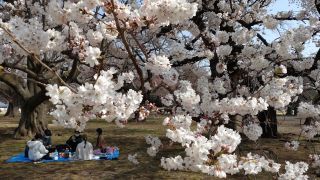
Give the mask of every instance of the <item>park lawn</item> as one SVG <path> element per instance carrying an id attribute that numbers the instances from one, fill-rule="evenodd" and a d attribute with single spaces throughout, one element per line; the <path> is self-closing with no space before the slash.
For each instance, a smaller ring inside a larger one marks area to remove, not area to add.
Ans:
<path id="1" fill-rule="evenodd" d="M 169 142 L 165 136 L 165 127 L 161 126 L 163 117 L 151 117 L 145 122 L 141 123 L 131 122 L 124 128 L 119 128 L 114 125 L 101 120 L 90 121 L 87 126 L 86 131 L 90 142 L 95 143 L 95 128 L 100 127 L 103 129 L 108 145 L 116 146 L 120 148 L 120 159 L 109 161 L 105 160 L 97 161 L 82 161 L 66 163 L 42 163 L 38 164 L 28 163 L 4 163 L 11 156 L 23 152 L 27 139 L 13 139 L 12 136 L 13 131 L 17 124 L 17 119 L 12 119 L 4 117 L 0 117 L 0 179 L 92 179 L 215 179 L 213 177 L 199 173 L 191 172 L 173 171 L 169 172 L 164 170 L 160 167 L 160 158 L 163 156 L 168 157 L 184 153 L 183 149 L 178 145 L 168 146 Z M 299 133 L 298 130 L 299 122 L 296 120 L 281 120 L 281 118 L 279 130 L 282 135 L 280 139 L 260 139 L 256 144 L 245 139 L 236 152 L 242 154 L 250 151 L 266 155 L 275 159 L 282 163 L 289 159 L 293 162 L 300 161 L 306 161 L 309 153 L 314 153 L 315 150 L 320 153 L 320 145 L 319 141 L 312 144 L 303 140 L 299 151 L 295 152 L 288 152 L 284 147 L 284 142 L 297 137 Z M 150 146 L 145 143 L 144 137 L 148 134 L 159 136 L 163 142 L 165 150 L 161 150 L 155 158 L 147 156 L 146 149 Z M 73 130 L 65 129 L 51 125 L 50 128 L 53 133 L 52 139 L 54 144 L 60 144 L 65 142 L 72 134 Z M 241 175 L 228 176 L 228 179 L 273 179 L 272 175 L 265 173 L 258 174 L 260 175 L 250 177 Z M 128 154 L 133 154 L 138 152 L 139 165 L 134 165 L 127 160 Z M 316 179 L 313 168 L 309 171 L 310 179 Z"/>

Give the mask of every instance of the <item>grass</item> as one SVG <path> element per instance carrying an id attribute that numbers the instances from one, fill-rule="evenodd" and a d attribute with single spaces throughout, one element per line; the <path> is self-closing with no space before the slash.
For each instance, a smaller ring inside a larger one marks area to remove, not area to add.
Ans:
<path id="1" fill-rule="evenodd" d="M 103 129 L 108 145 L 116 146 L 120 148 L 120 156 L 119 160 L 107 161 L 83 161 L 67 163 L 42 163 L 38 164 L 28 163 L 4 163 L 11 156 L 23 152 L 24 147 L 27 139 L 13 139 L 12 136 L 13 131 L 17 124 L 17 120 L 3 117 L 0 117 L 0 179 L 77 179 L 214 179 L 213 177 L 199 173 L 191 172 L 172 171 L 170 172 L 163 170 L 160 166 L 160 160 L 161 156 L 168 157 L 183 153 L 183 149 L 178 145 L 168 146 L 169 142 L 167 138 L 164 137 L 165 133 L 165 128 L 161 125 L 163 117 L 152 117 L 143 123 L 129 123 L 126 127 L 121 129 L 112 124 L 99 120 L 91 121 L 87 126 L 86 131 L 90 142 L 95 143 L 95 128 L 100 127 Z M 314 153 L 315 149 L 319 155 L 320 149 L 320 143 L 316 142 L 312 144 L 303 140 L 299 151 L 295 152 L 289 152 L 284 149 L 284 142 L 297 137 L 298 133 L 299 120 L 280 120 L 280 125 L 279 130 L 282 135 L 280 139 L 262 139 L 258 140 L 257 144 L 244 140 L 236 153 L 244 154 L 250 151 L 269 156 L 283 163 L 287 160 L 294 162 L 299 161 L 306 161 L 309 153 Z M 146 152 L 148 146 L 145 142 L 144 136 L 148 134 L 159 136 L 165 145 L 165 150 L 160 151 L 158 155 L 154 158 L 148 156 Z M 53 132 L 53 144 L 63 144 L 72 134 L 73 130 L 56 127 L 51 125 L 50 128 Z M 240 175 L 233 176 L 229 176 L 228 179 L 270 179 L 274 178 L 269 174 L 263 173 L 253 177 L 248 177 Z M 138 152 L 139 165 L 133 165 L 127 159 L 128 154 L 133 154 Z M 316 179 L 313 168 L 309 172 L 311 179 Z"/>

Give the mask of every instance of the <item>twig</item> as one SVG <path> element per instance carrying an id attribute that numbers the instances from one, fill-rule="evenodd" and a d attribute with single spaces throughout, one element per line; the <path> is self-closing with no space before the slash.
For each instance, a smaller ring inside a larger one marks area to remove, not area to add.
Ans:
<path id="1" fill-rule="evenodd" d="M 147 60 L 148 60 L 148 56 L 145 46 L 138 41 L 138 40 L 132 32 L 128 33 L 130 34 L 138 46 L 142 51 L 146 59 Z"/>

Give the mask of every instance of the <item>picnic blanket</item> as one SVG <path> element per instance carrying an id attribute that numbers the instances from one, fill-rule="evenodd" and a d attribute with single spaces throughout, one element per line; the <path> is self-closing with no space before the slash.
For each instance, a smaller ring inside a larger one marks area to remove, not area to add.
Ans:
<path id="1" fill-rule="evenodd" d="M 24 158 L 24 153 L 23 153 L 13 156 L 6 161 L 8 163 L 19 163 L 34 162 L 29 159 L 25 157 Z M 118 159 L 120 153 L 118 149 L 117 149 L 111 154 L 102 154 L 98 156 L 98 158 L 91 159 L 94 160 L 102 160 L 100 159 L 109 160 Z M 76 161 L 76 160 L 69 158 L 67 158 L 59 157 L 58 160 L 42 160 L 41 162 L 45 163 L 52 162 L 67 162 Z"/>

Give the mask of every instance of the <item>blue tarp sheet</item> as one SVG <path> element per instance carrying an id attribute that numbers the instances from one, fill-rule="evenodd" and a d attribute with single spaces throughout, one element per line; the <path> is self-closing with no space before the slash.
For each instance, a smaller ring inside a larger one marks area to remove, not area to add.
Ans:
<path id="1" fill-rule="evenodd" d="M 25 157 L 24 158 L 24 153 L 23 153 L 13 156 L 6 161 L 6 162 L 10 163 L 23 162 L 32 162 L 31 160 Z M 43 160 L 40 162 L 66 162 L 71 161 L 71 160 L 64 158 L 60 158 L 60 156 L 58 160 Z"/>
<path id="2" fill-rule="evenodd" d="M 25 157 L 24 158 L 24 153 L 23 153 L 13 156 L 6 161 L 8 163 L 17 163 L 32 162 L 31 160 Z M 112 153 L 114 154 L 109 154 L 101 155 L 100 157 L 107 160 L 117 159 L 119 156 L 120 155 L 119 150 L 116 150 Z M 67 162 L 76 161 L 72 159 L 70 159 L 59 157 L 59 159 L 57 160 L 42 160 L 41 162 L 47 163 L 48 162 Z M 99 160 L 101 159 L 96 159 Z"/>

